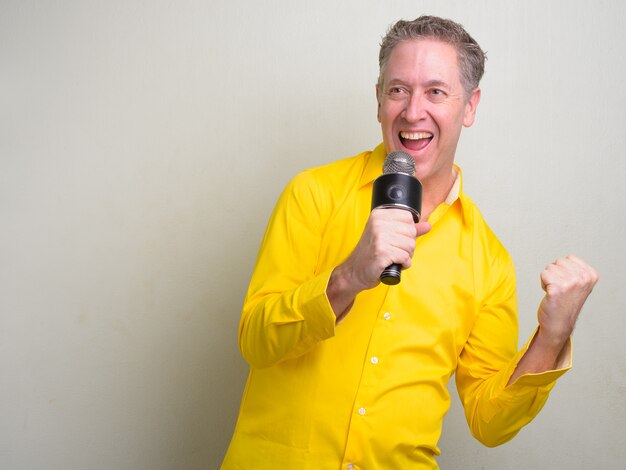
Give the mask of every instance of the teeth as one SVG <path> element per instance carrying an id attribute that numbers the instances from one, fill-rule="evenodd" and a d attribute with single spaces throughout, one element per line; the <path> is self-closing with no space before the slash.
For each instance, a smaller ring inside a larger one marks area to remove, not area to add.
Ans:
<path id="1" fill-rule="evenodd" d="M 430 138 L 432 137 L 432 134 L 427 132 L 401 132 L 400 135 L 403 139 L 412 140 L 417 140 L 421 139 Z"/>

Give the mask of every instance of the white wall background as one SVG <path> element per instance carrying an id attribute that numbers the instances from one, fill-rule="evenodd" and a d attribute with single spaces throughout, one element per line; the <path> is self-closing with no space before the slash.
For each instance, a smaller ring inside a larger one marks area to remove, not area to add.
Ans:
<path id="1" fill-rule="evenodd" d="M 247 370 L 236 348 L 236 332 L 240 307 L 266 220 L 283 185 L 299 170 L 370 149 L 380 141 L 374 98 L 378 44 L 390 22 L 427 13 L 450 17 L 464 24 L 489 53 L 477 123 L 463 135 L 458 158 L 466 178 L 466 187 L 516 260 L 521 301 L 521 342 L 532 332 L 540 292 L 537 277 L 544 265 L 561 255 L 576 252 L 598 268 L 603 278 L 586 307 L 575 336 L 575 367 L 557 386 L 543 413 L 511 443 L 496 449 L 484 449 L 470 438 L 456 396 L 442 436 L 442 469 L 621 469 L 626 458 L 626 360 L 625 217 L 626 131 L 625 2 L 564 0 L 550 2 L 325 0 L 315 2 L 211 0 L 58 1 L 0 0 L 0 467 L 7 470 L 217 469 L 230 439 Z"/>

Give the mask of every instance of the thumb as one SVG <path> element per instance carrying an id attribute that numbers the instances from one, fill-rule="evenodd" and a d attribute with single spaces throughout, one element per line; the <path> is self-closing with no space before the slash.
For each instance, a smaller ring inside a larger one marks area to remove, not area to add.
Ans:
<path id="1" fill-rule="evenodd" d="M 430 223 L 428 222 L 420 222 L 415 224 L 416 232 L 416 237 L 422 236 L 423 235 L 429 232 L 432 228 Z"/>

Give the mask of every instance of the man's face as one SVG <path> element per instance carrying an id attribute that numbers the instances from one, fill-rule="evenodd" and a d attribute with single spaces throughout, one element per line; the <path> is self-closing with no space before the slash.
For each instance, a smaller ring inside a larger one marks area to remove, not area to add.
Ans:
<path id="1" fill-rule="evenodd" d="M 383 78 L 381 87 L 377 87 L 378 119 L 381 124 L 385 152 L 402 151 L 410 153 L 416 161 L 416 176 L 424 185 L 432 188 L 449 186 L 451 182 L 452 167 L 458 140 L 463 126 L 472 126 L 480 96 L 480 89 L 475 89 L 468 100 L 461 83 L 456 50 L 453 46 L 434 39 L 422 39 L 400 42 L 392 51 Z"/>

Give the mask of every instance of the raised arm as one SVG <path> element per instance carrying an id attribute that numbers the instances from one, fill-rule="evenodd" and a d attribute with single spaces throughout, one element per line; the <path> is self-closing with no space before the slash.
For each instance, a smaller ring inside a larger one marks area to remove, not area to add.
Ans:
<path id="1" fill-rule="evenodd" d="M 539 373 L 554 369 L 557 360 L 567 343 L 573 331 L 582 308 L 585 302 L 600 277 L 595 269 L 576 256 L 570 255 L 559 259 L 546 267 L 540 276 L 542 288 L 546 293 L 538 308 L 538 318 L 539 326 L 536 334 L 524 355 L 520 360 L 508 383 L 512 383 L 524 374 Z"/>

